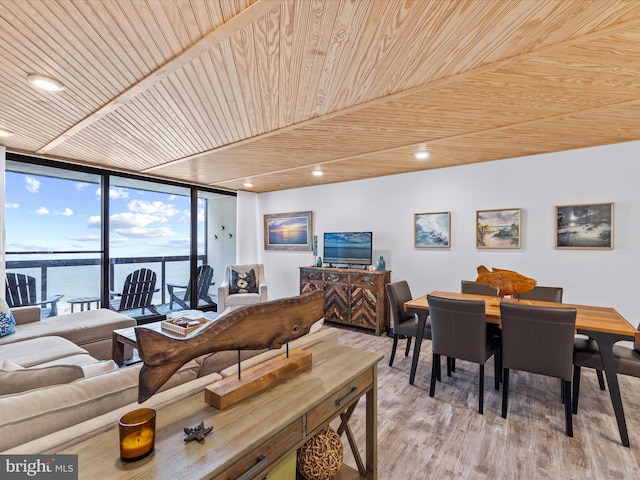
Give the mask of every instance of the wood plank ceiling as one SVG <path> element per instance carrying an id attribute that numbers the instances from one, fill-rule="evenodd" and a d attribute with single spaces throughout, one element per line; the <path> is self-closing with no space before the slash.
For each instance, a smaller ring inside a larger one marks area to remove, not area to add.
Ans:
<path id="1" fill-rule="evenodd" d="M 0 129 L 14 133 L 0 140 L 9 151 L 227 189 L 264 192 L 459 165 L 640 139 L 640 2 L 633 0 L 187 0 L 1 0 L 0 9 Z M 27 83 L 26 76 L 33 73 L 51 76 L 66 85 L 63 93 L 42 92 Z M 431 152 L 427 160 L 415 160 L 412 154 L 419 149 Z M 310 174 L 315 168 L 325 172 L 320 178 Z"/>

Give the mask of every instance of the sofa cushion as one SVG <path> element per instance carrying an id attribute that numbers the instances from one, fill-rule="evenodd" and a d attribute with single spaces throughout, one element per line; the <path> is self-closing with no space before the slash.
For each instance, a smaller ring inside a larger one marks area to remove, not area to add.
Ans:
<path id="1" fill-rule="evenodd" d="M 16 329 L 16 323 L 10 308 L 5 299 L 0 296 L 0 338 L 15 333 Z"/>
<path id="2" fill-rule="evenodd" d="M 250 293 L 258 293 L 258 290 L 255 270 L 251 269 L 248 271 L 238 271 L 231 269 L 231 277 L 229 285 L 229 294 Z"/>
<path id="3" fill-rule="evenodd" d="M 107 361 L 101 361 L 81 366 L 82 371 L 85 378 L 108 373 L 118 370 L 118 366 L 112 359 Z"/>
<path id="4" fill-rule="evenodd" d="M 8 360 L 5 360 L 0 371 L 0 395 L 6 395 L 18 393 L 49 386 L 69 383 L 83 377 L 83 372 L 82 367 L 75 365 L 62 365 L 39 368 L 40 367 L 24 368 Z"/>
<path id="5" fill-rule="evenodd" d="M 10 360 L 15 363 L 24 367 L 30 367 L 43 364 L 49 362 L 66 357 L 71 356 L 88 353 L 86 350 L 63 338 L 55 336 L 35 338 L 21 342 L 12 343 L 4 345 L 0 345 L 0 360 Z"/>
<path id="6" fill-rule="evenodd" d="M 66 338 L 77 345 L 81 345 L 101 340 L 111 341 L 113 330 L 137 325 L 135 319 L 107 309 L 96 309 L 50 317 L 36 322 L 21 325 L 16 329 L 16 333 L 7 337 L 0 337 L 0 345 L 45 336 L 57 336 Z"/>

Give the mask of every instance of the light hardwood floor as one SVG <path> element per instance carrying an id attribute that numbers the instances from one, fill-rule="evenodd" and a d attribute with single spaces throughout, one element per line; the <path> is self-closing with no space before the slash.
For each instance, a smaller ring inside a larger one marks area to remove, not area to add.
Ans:
<path id="1" fill-rule="evenodd" d="M 608 391 L 599 391 L 595 372 L 583 368 L 578 416 L 574 415 L 574 438 L 566 437 L 564 430 L 564 411 L 560 399 L 559 380 L 521 372 L 512 372 L 510 378 L 510 398 L 508 419 L 501 418 L 501 392 L 494 391 L 493 360 L 489 361 L 485 370 L 485 395 L 484 416 L 477 413 L 478 365 L 460 361 L 456 362 L 456 371 L 451 378 L 447 377 L 443 362 L 443 381 L 438 383 L 434 399 L 428 396 L 431 366 L 431 343 L 424 340 L 414 386 L 408 384 L 413 345 L 409 357 L 404 357 L 405 340 L 400 341 L 393 367 L 387 366 L 393 340 L 385 335 L 378 337 L 370 334 L 340 329 L 340 344 L 381 353 L 386 357 L 378 364 L 378 467 L 380 480 L 449 479 L 640 479 L 640 379 L 619 376 L 631 447 L 622 447 Z M 350 422 L 360 445 L 364 445 L 364 405 L 362 401 Z M 344 435 L 345 463 L 356 466 Z"/>

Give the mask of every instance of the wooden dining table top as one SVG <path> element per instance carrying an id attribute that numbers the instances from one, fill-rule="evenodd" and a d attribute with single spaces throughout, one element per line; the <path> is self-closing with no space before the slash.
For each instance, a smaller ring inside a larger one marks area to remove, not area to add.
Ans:
<path id="1" fill-rule="evenodd" d="M 640 342 L 640 332 L 613 308 L 607 307 L 561 303 L 525 299 L 503 298 L 502 300 L 498 297 L 454 292 L 438 291 L 432 291 L 430 295 L 456 299 L 481 300 L 485 301 L 486 318 L 488 323 L 501 323 L 499 306 L 501 301 L 520 304 L 553 307 L 575 308 L 577 312 L 576 319 L 576 330 L 581 330 L 611 333 L 635 338 L 635 342 Z M 428 309 L 427 295 L 423 295 L 405 303 L 405 311 L 410 308 L 419 309 Z"/>

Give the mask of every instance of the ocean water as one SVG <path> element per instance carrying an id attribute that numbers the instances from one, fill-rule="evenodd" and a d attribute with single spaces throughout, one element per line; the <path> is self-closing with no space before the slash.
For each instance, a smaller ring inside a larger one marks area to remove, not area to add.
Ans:
<path id="1" fill-rule="evenodd" d="M 47 267 L 47 294 L 49 298 L 56 294 L 64 294 L 58 305 L 59 314 L 71 312 L 71 306 L 66 300 L 82 297 L 100 297 L 100 265 L 89 265 L 85 266 Z M 165 298 L 162 302 L 162 290 L 154 293 L 153 302 L 158 305 L 169 302 L 169 296 L 166 287 L 166 283 L 172 283 L 186 286 L 189 276 L 189 261 L 184 261 L 165 263 L 166 272 L 165 281 Z M 157 276 L 156 288 L 162 289 L 161 262 L 152 262 L 150 263 L 118 264 L 114 266 L 114 291 L 121 292 L 127 275 L 139 268 L 148 268 L 155 272 Z M 10 269 L 6 271 L 29 275 L 35 277 L 39 289 L 41 284 L 41 268 L 21 268 L 19 269 Z M 78 311 L 77 305 L 74 311 Z"/>

